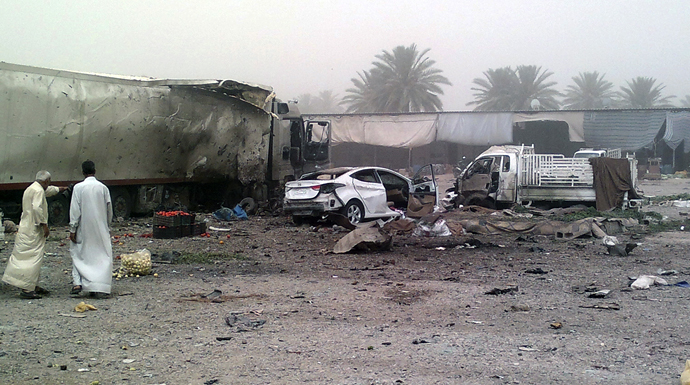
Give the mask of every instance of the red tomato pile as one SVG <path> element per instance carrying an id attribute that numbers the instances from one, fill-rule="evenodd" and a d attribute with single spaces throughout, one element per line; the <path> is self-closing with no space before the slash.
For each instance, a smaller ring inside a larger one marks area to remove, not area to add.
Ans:
<path id="1" fill-rule="evenodd" d="M 206 233 L 202 233 L 198 236 L 203 237 L 204 237 L 208 238 L 212 236 L 209 233 L 205 232 Z"/>
<path id="2" fill-rule="evenodd" d="M 157 215 L 165 217 L 185 216 L 191 216 L 191 214 L 183 211 L 160 211 L 155 213 L 157 214 Z"/>

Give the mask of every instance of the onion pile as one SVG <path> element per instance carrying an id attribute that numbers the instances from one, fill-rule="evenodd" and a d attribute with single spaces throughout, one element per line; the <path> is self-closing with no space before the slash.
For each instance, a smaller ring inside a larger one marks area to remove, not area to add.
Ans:
<path id="1" fill-rule="evenodd" d="M 122 266 L 120 270 L 117 274 L 117 278 L 121 277 L 123 272 L 125 277 L 132 276 L 149 275 L 151 272 L 152 263 L 151 262 L 151 253 L 147 249 L 143 249 L 131 254 L 123 254 L 121 257 L 121 262 Z"/>

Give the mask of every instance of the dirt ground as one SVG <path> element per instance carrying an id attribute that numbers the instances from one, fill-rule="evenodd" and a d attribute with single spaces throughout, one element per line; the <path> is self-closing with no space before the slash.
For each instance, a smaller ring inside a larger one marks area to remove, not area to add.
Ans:
<path id="1" fill-rule="evenodd" d="M 253 216 L 248 221 L 228 223 L 229 232 L 211 232 L 211 238 L 193 237 L 173 240 L 145 239 L 139 235 L 151 232 L 151 217 L 113 223 L 112 234 L 120 237 L 113 246 L 115 256 L 147 247 L 159 259 L 167 252 L 182 251 L 188 263 L 154 264 L 156 276 L 130 277 L 114 281 L 114 293 L 109 299 L 69 298 L 71 262 L 64 228 L 54 228 L 48 242 L 40 282 L 54 293 L 42 300 L 20 300 L 16 288 L 0 285 L 0 383 L 15 384 L 228 384 L 282 384 L 305 383 L 370 384 L 676 384 L 690 347 L 690 289 L 676 286 L 655 286 L 645 292 L 629 289 L 630 276 L 657 273 L 658 269 L 678 271 L 665 277 L 670 284 L 690 279 L 690 262 L 687 257 L 690 238 L 683 230 L 655 234 L 635 231 L 617 235 L 620 240 L 642 243 L 628 257 L 608 256 L 599 239 L 585 238 L 567 241 L 545 237 L 489 236 L 472 235 L 430 238 L 396 234 L 391 251 L 335 255 L 329 251 L 345 232 L 334 232 L 332 227 L 294 226 L 287 217 Z M 688 192 L 690 180 L 642 182 L 642 189 L 649 195 L 667 195 Z M 643 210 L 661 210 L 670 218 L 683 219 L 682 212 L 690 209 L 667 206 L 645 206 Z M 13 245 L 11 235 L 0 246 L 0 265 L 3 270 Z M 82 299 L 98 308 L 77 319 L 73 309 Z M 612 290 L 605 299 L 588 298 L 592 290 Z M 494 288 L 510 292 L 488 296 Z M 217 289 L 223 292 L 202 298 Z"/>

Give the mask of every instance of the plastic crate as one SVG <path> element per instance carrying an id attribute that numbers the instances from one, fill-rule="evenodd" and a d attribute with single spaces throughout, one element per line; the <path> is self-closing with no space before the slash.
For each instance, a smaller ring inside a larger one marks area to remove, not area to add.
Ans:
<path id="1" fill-rule="evenodd" d="M 201 222 L 199 223 L 191 224 L 189 227 L 191 231 L 190 235 L 195 236 L 197 236 L 201 234 L 206 232 L 206 224 L 205 222 Z"/>
<path id="2" fill-rule="evenodd" d="M 178 238 L 182 236 L 182 230 L 180 226 L 166 227 L 168 226 L 153 226 L 153 238 L 160 239 L 171 239 Z"/>
<path id="3" fill-rule="evenodd" d="M 156 213 L 154 215 L 153 222 L 154 228 L 157 226 L 164 226 L 169 228 L 174 227 L 180 226 L 181 222 L 181 218 L 179 215 L 173 216 L 163 216 Z"/>
<path id="4" fill-rule="evenodd" d="M 195 215 L 189 214 L 187 215 L 181 215 L 179 216 L 180 220 L 180 225 L 183 226 L 187 226 L 194 222 L 193 220 L 194 216 Z"/>

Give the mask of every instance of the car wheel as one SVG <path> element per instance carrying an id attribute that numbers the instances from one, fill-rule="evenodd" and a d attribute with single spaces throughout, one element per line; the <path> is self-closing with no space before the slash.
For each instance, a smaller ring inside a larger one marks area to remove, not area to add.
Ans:
<path id="1" fill-rule="evenodd" d="M 256 213 L 257 205 L 254 199 L 250 197 L 245 197 L 247 198 L 242 199 L 239 204 L 242 209 L 249 215 L 252 215 Z"/>
<path id="2" fill-rule="evenodd" d="M 347 217 L 351 224 L 359 224 L 364 218 L 364 209 L 361 203 L 357 201 L 353 200 L 346 205 L 343 211 L 343 215 Z"/>
<path id="3" fill-rule="evenodd" d="M 49 224 L 56 226 L 61 226 L 69 224 L 69 214 L 70 200 L 66 197 L 61 194 L 56 197 L 48 200 L 48 210 L 49 216 L 48 220 Z"/>
<path id="4" fill-rule="evenodd" d="M 111 195 L 113 214 L 113 218 L 129 218 L 132 210 L 131 199 L 129 192 L 123 188 L 116 188 L 111 191 Z"/>

